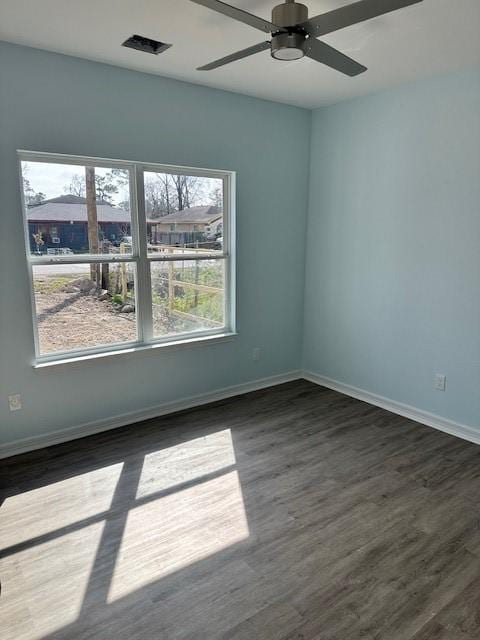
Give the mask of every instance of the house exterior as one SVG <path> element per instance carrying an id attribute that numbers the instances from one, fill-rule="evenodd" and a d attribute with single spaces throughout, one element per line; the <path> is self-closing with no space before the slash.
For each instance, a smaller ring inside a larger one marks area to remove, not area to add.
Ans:
<path id="1" fill-rule="evenodd" d="M 47 200 L 37 205 L 27 207 L 27 213 L 29 240 L 32 253 L 37 251 L 34 235 L 40 233 L 44 244 L 39 249 L 44 253 L 50 250 L 70 250 L 76 253 L 84 253 L 88 251 L 88 223 L 86 198 L 68 194 Z M 223 216 L 220 208 L 213 206 L 198 206 L 169 214 L 162 217 L 146 219 L 149 239 L 152 244 L 185 245 L 193 244 L 199 245 L 222 234 L 222 224 Z M 131 235 L 131 218 L 130 213 L 107 202 L 99 202 L 97 206 L 97 213 L 99 240 L 107 240 L 114 244 L 118 245 L 122 237 Z"/>
<path id="2" fill-rule="evenodd" d="M 211 240 L 222 233 L 223 214 L 221 208 L 214 206 L 199 206 L 186 209 L 157 218 L 148 218 L 148 227 L 151 244 L 185 245 L 201 243 L 207 240 Z"/>
<path id="3" fill-rule="evenodd" d="M 88 248 L 88 224 L 86 200 L 87 199 L 69 194 L 45 201 L 38 205 L 28 207 L 27 216 L 30 246 L 32 251 L 36 253 L 37 249 L 33 235 L 41 232 L 43 243 L 40 251 L 45 252 L 49 249 L 71 249 L 74 253 L 86 252 Z M 99 235 L 99 240 L 107 240 L 117 245 L 122 237 L 130 235 L 130 213 L 103 201 L 97 204 L 97 215 Z"/>

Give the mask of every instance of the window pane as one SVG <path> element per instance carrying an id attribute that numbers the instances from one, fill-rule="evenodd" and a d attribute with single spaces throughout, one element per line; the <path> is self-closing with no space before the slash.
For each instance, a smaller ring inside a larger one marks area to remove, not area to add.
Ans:
<path id="1" fill-rule="evenodd" d="M 152 294 L 153 312 L 153 331 L 154 337 L 173 335 L 223 327 L 225 323 L 224 312 L 224 260 L 184 260 L 182 261 L 160 262 L 151 263 Z"/>
<path id="2" fill-rule="evenodd" d="M 222 251 L 223 241 L 223 215 L 224 205 L 223 180 L 219 178 L 201 177 L 182 174 L 170 174 L 154 172 L 144 172 L 145 206 L 147 218 L 147 240 L 150 254 L 166 253 L 170 248 L 183 249 L 193 249 L 197 252 Z"/>
<path id="3" fill-rule="evenodd" d="M 27 222 L 29 246 L 31 255 L 114 254 L 132 252 L 129 176 L 128 169 L 123 169 L 39 162 L 22 161 L 23 188 Z"/>
<path id="4" fill-rule="evenodd" d="M 32 266 L 40 353 L 42 355 L 133 341 L 137 340 L 135 301 L 135 265 L 131 263 L 108 263 L 103 265 L 97 264 L 70 264 L 38 265 Z"/>

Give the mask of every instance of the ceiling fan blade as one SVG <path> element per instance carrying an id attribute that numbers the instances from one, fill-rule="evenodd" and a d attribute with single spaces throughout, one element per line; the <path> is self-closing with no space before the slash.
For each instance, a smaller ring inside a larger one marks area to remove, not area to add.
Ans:
<path id="1" fill-rule="evenodd" d="M 234 19 L 267 33 L 272 33 L 280 30 L 272 23 L 243 10 L 217 0 L 191 0 L 192 2 L 206 7 Z"/>
<path id="2" fill-rule="evenodd" d="M 366 71 L 366 67 L 357 62 L 325 43 L 314 38 L 310 37 L 306 41 L 304 47 L 305 55 L 338 71 L 352 77 L 360 74 Z"/>
<path id="3" fill-rule="evenodd" d="M 241 59 L 252 55 L 270 48 L 270 41 L 266 41 L 249 47 L 229 55 L 222 58 L 206 65 L 197 68 L 197 70 L 202 71 L 206 71 L 211 70 Z"/>
<path id="4" fill-rule="evenodd" d="M 346 27 L 350 26 L 423 1 L 424 0 L 361 0 L 352 4 L 344 6 L 312 18 L 300 25 L 310 36 L 317 37 L 327 34 Z"/>

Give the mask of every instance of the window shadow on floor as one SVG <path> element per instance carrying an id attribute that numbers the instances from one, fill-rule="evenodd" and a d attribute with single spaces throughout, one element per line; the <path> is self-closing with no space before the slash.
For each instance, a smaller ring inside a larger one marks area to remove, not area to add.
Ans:
<path id="1" fill-rule="evenodd" d="M 281 484 L 280 477 L 292 465 L 281 445 L 281 433 L 287 442 L 296 400 L 310 393 L 305 383 L 292 383 L 280 388 L 256 393 L 76 441 L 7 461 L 9 484 L 6 518 L 13 517 L 17 499 L 18 512 L 33 523 L 1 551 L 3 562 L 12 562 L 23 575 L 16 594 L 19 599 L 23 588 L 27 590 L 27 607 L 36 630 L 19 637 L 49 640 L 145 638 L 196 638 L 217 636 L 222 629 L 226 632 L 266 607 L 275 595 L 255 568 L 255 544 L 282 528 L 286 530 L 296 522 L 280 499 L 274 509 L 268 508 L 268 483 Z M 268 432 L 274 427 L 278 432 L 277 446 L 273 449 Z M 258 491 L 257 478 L 263 479 L 264 493 Z M 45 579 L 36 583 L 35 572 L 42 572 Z M 287 496 L 290 490 L 287 484 L 283 487 Z M 90 514 L 90 506 L 100 507 Z"/>

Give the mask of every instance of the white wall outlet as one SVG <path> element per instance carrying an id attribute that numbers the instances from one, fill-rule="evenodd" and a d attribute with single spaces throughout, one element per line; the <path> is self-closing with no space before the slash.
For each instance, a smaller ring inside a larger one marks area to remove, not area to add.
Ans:
<path id="1" fill-rule="evenodd" d="M 14 394 L 8 396 L 9 406 L 9 408 L 11 412 L 21 410 L 22 408 L 21 394 Z"/>
<path id="2" fill-rule="evenodd" d="M 435 375 L 434 384 L 434 388 L 437 390 L 441 391 L 445 391 L 446 387 L 446 376 L 442 374 L 437 374 Z"/>
<path id="3" fill-rule="evenodd" d="M 255 347 L 252 352 L 252 357 L 253 361 L 258 362 L 261 358 L 261 350 L 259 347 Z"/>

